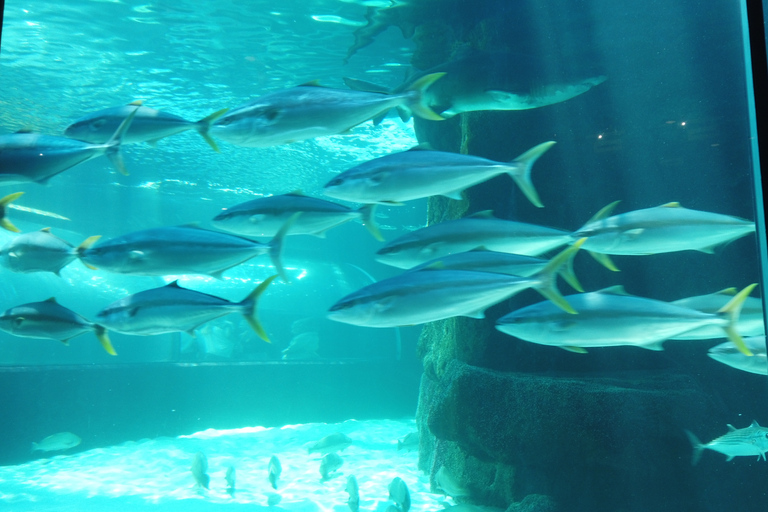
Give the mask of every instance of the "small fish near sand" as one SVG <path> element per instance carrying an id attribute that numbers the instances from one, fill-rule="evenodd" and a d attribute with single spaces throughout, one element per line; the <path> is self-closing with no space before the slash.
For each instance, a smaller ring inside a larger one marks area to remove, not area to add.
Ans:
<path id="1" fill-rule="evenodd" d="M 229 495 L 234 498 L 235 493 L 236 489 L 236 470 L 234 466 L 230 465 L 227 470 L 225 477 L 226 482 L 227 486 L 226 490 Z"/>
<path id="2" fill-rule="evenodd" d="M 356 477 L 353 475 L 347 476 L 345 490 L 348 494 L 348 498 L 347 502 L 349 509 L 353 512 L 358 512 L 359 510 L 360 497 L 359 494 L 359 489 Z"/>
<path id="3" fill-rule="evenodd" d="M 278 490 L 278 482 L 280 478 L 282 471 L 282 467 L 280 461 L 277 456 L 273 455 L 270 459 L 268 466 L 268 479 L 273 489 Z"/>
<path id="4" fill-rule="evenodd" d="M 197 452 L 193 457 L 190 469 L 191 472 L 195 481 L 195 487 L 199 489 L 202 488 L 209 489 L 210 478 L 207 473 L 208 469 L 208 465 L 207 458 L 203 452 Z"/>
<path id="5" fill-rule="evenodd" d="M 707 443 L 701 443 L 697 437 L 690 431 L 685 431 L 693 447 L 692 464 L 696 465 L 705 449 L 716 451 L 727 456 L 727 461 L 731 461 L 736 456 L 757 456 L 757 460 L 766 460 L 765 454 L 768 449 L 768 427 L 761 426 L 754 420 L 748 428 L 736 429 L 733 425 L 727 424 L 729 432 Z"/>
<path id="6" fill-rule="evenodd" d="M 80 437 L 70 432 L 63 432 L 51 435 L 36 443 L 32 442 L 32 451 L 40 451 L 44 452 L 68 450 L 69 449 L 78 446 L 82 441 Z"/>
<path id="7" fill-rule="evenodd" d="M 335 473 L 340 469 L 343 464 L 343 460 L 337 453 L 333 452 L 334 453 L 329 453 L 323 456 L 321 460 L 319 471 L 321 475 L 321 481 L 326 481 L 336 476 Z"/>
<path id="8" fill-rule="evenodd" d="M 418 431 L 409 433 L 401 439 L 397 440 L 397 451 L 404 450 L 408 452 L 418 449 L 420 441 L 420 436 Z"/>
<path id="9" fill-rule="evenodd" d="M 406 484 L 400 477 L 395 477 L 390 483 L 388 487 L 389 495 L 389 499 L 395 503 L 402 512 L 408 512 L 410 508 L 411 504 L 410 492 Z"/>
<path id="10" fill-rule="evenodd" d="M 348 447 L 353 443 L 352 439 L 343 433 L 337 432 L 324 437 L 308 447 L 308 454 L 317 453 L 324 455 L 340 451 L 342 451 Z"/>
<path id="11" fill-rule="evenodd" d="M 441 466 L 435 474 L 435 482 L 440 491 L 445 495 L 455 498 L 462 496 L 468 496 L 469 493 L 446 468 L 445 466 Z"/>

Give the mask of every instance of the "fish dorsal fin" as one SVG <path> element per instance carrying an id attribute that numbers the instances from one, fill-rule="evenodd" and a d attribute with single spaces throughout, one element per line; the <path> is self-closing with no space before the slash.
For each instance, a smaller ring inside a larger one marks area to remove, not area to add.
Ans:
<path id="1" fill-rule="evenodd" d="M 131 106 L 135 106 L 139 107 L 142 106 L 143 102 L 143 100 L 136 100 L 134 101 L 129 103 L 128 105 Z"/>
<path id="2" fill-rule="evenodd" d="M 662 205 L 660 205 L 660 207 L 667 208 L 682 208 L 682 207 L 679 202 L 670 202 Z"/>
<path id="3" fill-rule="evenodd" d="M 51 297 L 47 299 L 43 302 L 53 303 L 54 304 L 58 304 L 58 303 L 55 297 Z"/>
<path id="4" fill-rule="evenodd" d="M 729 432 L 732 432 L 737 430 L 733 425 L 729 424 L 727 424 L 727 425 Z"/>
<path id="5" fill-rule="evenodd" d="M 730 287 L 713 293 L 713 295 L 723 295 L 734 296 L 738 292 L 737 288 L 733 287 Z"/>
<path id="6" fill-rule="evenodd" d="M 760 426 L 756 420 L 753 420 L 753 421 L 750 426 L 751 427 L 757 427 L 759 428 Z"/>
<path id="7" fill-rule="evenodd" d="M 306 197 L 306 194 L 304 194 L 302 189 L 297 189 L 285 195 L 290 195 L 297 196 Z"/>
<path id="8" fill-rule="evenodd" d="M 493 210 L 484 210 L 475 213 L 464 218 L 485 219 L 492 219 L 496 218 L 493 214 Z"/>
<path id="9" fill-rule="evenodd" d="M 609 287 L 598 290 L 593 293 L 598 293 L 614 295 L 630 296 L 632 295 L 625 291 L 623 285 L 616 285 Z"/>
<path id="10" fill-rule="evenodd" d="M 426 266 L 419 270 L 444 270 L 445 266 L 443 262 L 441 261 L 436 261 Z"/>
<path id="11" fill-rule="evenodd" d="M 178 280 L 176 280 L 165 286 L 167 287 L 181 289 L 185 289 L 178 284 Z"/>
<path id="12" fill-rule="evenodd" d="M 319 82 L 319 80 L 313 80 L 308 82 L 300 84 L 300 86 L 315 87 L 324 87 L 326 86 L 322 86 Z"/>
<path id="13" fill-rule="evenodd" d="M 14 132 L 17 134 L 28 134 L 35 133 L 35 132 L 32 128 L 28 127 L 24 127 Z"/>
<path id="14" fill-rule="evenodd" d="M 408 151 L 434 151 L 434 149 L 431 145 L 431 144 L 427 142 L 423 142 L 409 149 Z"/>
<path id="15" fill-rule="evenodd" d="M 180 225 L 177 227 L 185 228 L 202 230 L 206 231 L 210 231 L 206 229 L 202 227 L 201 228 L 199 221 L 195 221 L 193 222 L 192 222 Z"/>
<path id="16" fill-rule="evenodd" d="M 40 231 L 42 232 L 49 233 L 51 232 L 51 228 L 49 227 L 45 227 L 47 228 L 42 228 Z"/>
<path id="17" fill-rule="evenodd" d="M 597 212 L 593 217 L 589 219 L 585 225 L 601 220 L 609 216 L 613 210 L 620 201 L 621 200 L 617 200 L 607 205 Z"/>

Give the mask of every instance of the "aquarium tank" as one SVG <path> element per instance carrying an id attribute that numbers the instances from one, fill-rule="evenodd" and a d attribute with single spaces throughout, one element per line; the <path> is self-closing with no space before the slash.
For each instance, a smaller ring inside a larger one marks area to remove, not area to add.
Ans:
<path id="1" fill-rule="evenodd" d="M 294 512 L 648 512 L 763 511 L 768 501 L 768 367 L 763 300 L 767 278 L 764 192 L 759 162 L 768 160 L 768 78 L 763 5 L 758 1 L 613 2 L 605 0 L 222 0 L 214 2 L 126 0 L 6 1 L 2 9 L 0 68 L 0 511 L 267 510 Z"/>

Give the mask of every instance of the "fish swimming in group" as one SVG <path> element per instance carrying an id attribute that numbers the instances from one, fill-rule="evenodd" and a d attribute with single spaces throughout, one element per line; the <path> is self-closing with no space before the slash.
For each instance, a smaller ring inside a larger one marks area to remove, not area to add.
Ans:
<path id="1" fill-rule="evenodd" d="M 388 110 L 396 106 L 406 104 L 419 116 L 434 120 L 444 119 L 422 104 L 422 94 L 429 86 L 442 77 L 443 73 L 435 73 L 423 77 L 412 84 L 406 91 L 396 94 L 373 93 L 323 87 L 314 82 L 274 92 L 232 109 L 211 126 L 211 133 L 229 143 L 249 147 L 265 147 L 295 142 L 318 137 L 341 134 L 370 119 L 377 121 L 384 117 Z"/>
<path id="2" fill-rule="evenodd" d="M 277 456 L 273 455 L 270 459 L 268 465 L 268 479 L 273 489 L 277 490 L 277 486 L 282 472 L 282 467 L 280 462 Z"/>
<path id="3" fill-rule="evenodd" d="M 692 464 L 696 465 L 705 449 L 716 451 L 727 456 L 727 461 L 731 461 L 735 456 L 757 456 L 757 460 L 766 460 L 765 454 L 768 449 L 768 427 L 761 426 L 754 420 L 748 428 L 737 429 L 728 423 L 729 432 L 705 444 L 701 443 L 697 437 L 690 431 L 685 431 L 693 447 Z"/>
<path id="4" fill-rule="evenodd" d="M 765 327 L 762 302 L 761 298 L 748 296 L 742 304 L 738 325 L 739 333 L 743 336 L 764 336 Z M 672 304 L 697 310 L 707 313 L 714 313 L 731 300 L 738 290 L 732 287 L 714 293 L 689 297 L 673 301 Z M 722 329 L 716 326 L 704 326 L 671 338 L 676 340 L 687 339 L 708 339 L 725 337 Z"/>
<path id="5" fill-rule="evenodd" d="M 125 118 L 109 139 L 103 143 L 90 143 L 63 137 L 24 132 L 0 135 L 0 185 L 20 184 L 32 182 L 46 184 L 53 177 L 77 165 L 105 154 L 121 174 L 127 175 L 120 148 L 123 136 L 129 127 L 136 113 L 136 106 L 133 111 Z"/>
<path id="6" fill-rule="evenodd" d="M 710 325 L 718 326 L 742 353 L 749 356 L 753 355 L 737 331 L 737 323 L 741 305 L 757 284 L 753 284 L 744 288 L 715 313 L 707 313 L 657 300 L 629 295 L 620 285 L 593 292 L 568 296 L 564 298 L 579 314 L 569 316 L 551 302 L 542 302 L 513 311 L 498 320 L 496 326 L 499 331 L 533 343 L 560 347 L 573 352 L 586 353 L 585 348 L 632 345 L 651 350 L 661 351 L 665 341 L 688 331 Z"/>
<path id="7" fill-rule="evenodd" d="M 717 361 L 736 369 L 751 373 L 762 375 L 768 375 L 768 357 L 766 351 L 766 340 L 765 336 L 744 337 L 744 343 L 753 355 L 747 356 L 741 352 L 730 342 L 721 343 L 709 349 L 708 356 Z"/>
<path id="8" fill-rule="evenodd" d="M 192 226 L 181 226 L 152 228 L 138 231 L 106 240 L 79 250 L 79 257 L 87 266 L 123 274 L 151 276 L 190 274 L 206 274 L 221 279 L 223 272 L 254 257 L 268 253 L 278 273 L 287 281 L 281 261 L 282 241 L 293 222 L 289 219 L 270 242 L 266 244 L 229 234 Z"/>
<path id="9" fill-rule="evenodd" d="M 226 483 L 227 481 L 227 486 L 226 490 L 230 497 L 234 497 L 236 490 L 236 470 L 234 466 L 230 465 L 227 470 L 225 477 Z"/>
<path id="10" fill-rule="evenodd" d="M 308 446 L 308 454 L 317 453 L 323 455 L 343 450 L 352 445 L 353 441 L 350 437 L 340 432 L 337 432 L 324 437 Z"/>
<path id="11" fill-rule="evenodd" d="M 7 332 L 15 336 L 33 338 L 58 340 L 66 344 L 73 338 L 87 332 L 93 332 L 106 352 L 112 355 L 116 354 L 104 326 L 90 321 L 60 304 L 52 297 L 45 301 L 22 304 L 8 309 L 0 315 L 0 330 Z"/>
<path id="12" fill-rule="evenodd" d="M 440 269 L 439 262 L 432 268 L 408 272 L 369 285 L 341 299 L 330 308 L 328 318 L 340 322 L 369 327 L 388 327 L 416 325 L 457 316 L 467 316 L 473 318 L 483 318 L 486 309 L 528 288 L 534 288 L 545 297 L 551 300 L 568 313 L 575 314 L 574 310 L 563 298 L 556 286 L 556 273 L 576 254 L 583 240 L 556 255 L 539 273 L 526 277 L 474 271 Z"/>
<path id="13" fill-rule="evenodd" d="M 409 433 L 401 439 L 397 440 L 397 451 L 404 450 L 408 452 L 413 450 L 418 449 L 420 441 L 420 436 L 418 431 Z"/>
<path id="14" fill-rule="evenodd" d="M 60 451 L 69 449 L 78 446 L 82 441 L 80 437 L 70 432 L 62 432 L 51 435 L 36 443 L 32 442 L 32 451 L 41 451 L 45 452 L 54 451 Z"/>
<path id="15" fill-rule="evenodd" d="M 295 192 L 288 194 L 276 195 L 258 198 L 225 209 L 213 219 L 212 224 L 218 229 L 245 236 L 261 237 L 266 236 L 274 236 L 290 217 L 300 211 L 300 215 L 293 223 L 288 235 L 309 235 L 324 237 L 328 230 L 354 219 L 360 218 L 365 226 L 377 240 L 384 241 L 374 219 L 375 205 L 366 205 L 359 209 L 353 209 L 343 205 L 305 195 L 299 192 Z"/>
<path id="16" fill-rule="evenodd" d="M 259 337 L 269 343 L 268 337 L 257 317 L 257 304 L 260 297 L 277 275 L 273 275 L 266 279 L 253 290 L 246 298 L 239 302 L 231 302 L 222 298 L 180 287 L 176 281 L 165 286 L 143 291 L 117 300 L 100 311 L 97 315 L 99 322 L 111 331 L 132 335 L 152 335 L 176 332 L 186 332 L 190 334 L 198 327 L 207 322 L 232 313 L 240 313 Z"/>
<path id="17" fill-rule="evenodd" d="M 61 269 L 77 259 L 80 253 L 86 249 L 90 243 L 94 242 L 99 237 L 91 237 L 77 248 L 68 242 L 52 234 L 50 228 L 44 228 L 38 231 L 22 234 L 11 240 L 0 249 L 0 264 L 12 271 L 17 273 L 50 272 L 60 275 Z"/>
<path id="18" fill-rule="evenodd" d="M 575 240 L 586 236 L 588 240 L 584 247 L 593 257 L 607 268 L 615 271 L 619 270 L 607 255 L 647 255 L 692 250 L 711 254 L 714 248 L 755 232 L 754 222 L 732 216 L 684 208 L 677 202 L 667 203 L 656 207 L 632 211 L 614 216 L 609 216 L 619 201 L 615 201 L 602 209 L 578 230 L 573 233 Z"/>
<path id="19" fill-rule="evenodd" d="M 6 216 L 6 210 L 10 205 L 14 201 L 24 194 L 24 192 L 17 192 L 5 196 L 0 199 L 0 227 L 9 231 L 14 232 L 21 232 Z"/>
<path id="20" fill-rule="evenodd" d="M 321 480 L 325 481 L 333 478 L 333 474 L 340 469 L 343 464 L 343 460 L 336 452 L 326 454 L 322 457 L 319 470 L 321 475 Z"/>
<path id="21" fill-rule="evenodd" d="M 465 189 L 504 173 L 512 178 L 531 203 L 538 207 L 543 206 L 531 180 L 531 169 L 536 160 L 556 143 L 549 141 L 533 147 L 510 162 L 499 162 L 475 156 L 439 151 L 419 146 L 404 152 L 391 154 L 371 160 L 343 172 L 328 182 L 324 188 L 324 194 L 330 197 L 359 203 L 399 205 L 406 201 L 440 195 L 460 200 Z"/>
<path id="22" fill-rule="evenodd" d="M 399 477 L 394 477 L 388 487 L 389 495 L 389 499 L 395 503 L 402 512 L 408 512 L 411 505 L 411 501 L 409 489 L 403 480 Z"/>
<path id="23" fill-rule="evenodd" d="M 435 475 L 435 482 L 439 490 L 445 495 L 455 498 L 463 496 L 469 496 L 469 491 L 464 488 L 447 469 L 445 466 L 440 466 Z"/>
<path id="24" fill-rule="evenodd" d="M 408 233 L 390 241 L 376 253 L 375 260 L 385 264 L 406 269 L 448 255 L 483 248 L 488 250 L 532 256 L 537 256 L 551 250 L 573 242 L 571 234 L 566 231 L 494 217 L 490 211 L 482 211 L 464 218 L 437 223 Z"/>
<path id="25" fill-rule="evenodd" d="M 348 494 L 348 498 L 347 503 L 349 508 L 351 512 L 358 512 L 360 500 L 358 484 L 355 475 L 348 475 L 346 483 L 345 490 Z"/>
<path id="26" fill-rule="evenodd" d="M 539 62 L 523 54 L 509 52 L 460 49 L 452 60 L 415 74 L 390 93 L 397 94 L 423 76 L 434 73 L 445 73 L 445 77 L 431 86 L 425 92 L 423 101 L 442 117 L 449 118 L 464 112 L 491 110 L 524 110 L 542 107 L 562 102 L 583 94 L 606 80 L 605 75 L 584 76 L 563 78 L 553 77 L 548 79 L 541 76 Z M 344 77 L 344 83 L 353 90 L 385 93 L 390 92 L 387 88 L 370 82 Z M 411 117 L 406 105 L 397 109 L 404 121 Z"/>
<path id="27" fill-rule="evenodd" d="M 123 144 L 146 142 L 154 144 L 160 139 L 190 130 L 196 130 L 215 151 L 219 151 L 216 143 L 210 136 L 208 132 L 212 123 L 225 114 L 228 109 L 222 109 L 196 122 L 188 121 L 178 116 L 144 106 L 139 102 L 134 102 L 127 105 L 103 109 L 86 115 L 76 120 L 66 128 L 64 133 L 67 137 L 91 143 L 106 143 L 123 120 L 133 112 L 134 116 L 132 123 L 121 139 Z"/>
<path id="28" fill-rule="evenodd" d="M 198 452 L 194 455 L 190 469 L 191 472 L 195 481 L 195 487 L 209 489 L 210 478 L 207 473 L 208 469 L 208 463 L 207 458 L 203 452 Z"/>

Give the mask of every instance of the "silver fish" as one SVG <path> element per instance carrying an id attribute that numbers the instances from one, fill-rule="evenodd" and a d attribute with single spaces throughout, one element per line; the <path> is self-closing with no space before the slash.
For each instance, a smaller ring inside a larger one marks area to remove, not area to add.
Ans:
<path id="1" fill-rule="evenodd" d="M 378 240 L 384 241 L 373 218 L 375 205 L 367 205 L 357 210 L 335 203 L 293 192 L 288 194 L 269 196 L 251 200 L 225 209 L 213 219 L 212 224 L 218 229 L 246 236 L 274 236 L 289 218 L 297 212 L 302 212 L 291 227 L 289 235 L 311 235 L 323 237 L 328 230 L 354 219 L 361 218 L 365 226 Z"/>
<path id="2" fill-rule="evenodd" d="M 232 144 L 250 147 L 265 147 L 343 133 L 368 120 L 385 115 L 388 110 L 398 105 L 408 104 L 417 115 L 433 120 L 443 119 L 421 103 L 422 92 L 444 75 L 439 73 L 426 76 L 416 82 L 405 92 L 391 95 L 321 87 L 315 82 L 275 92 L 261 97 L 231 110 L 211 126 L 211 133 Z"/>
<path id="3" fill-rule="evenodd" d="M 258 299 L 268 286 L 277 276 L 273 275 L 265 280 L 241 302 L 231 302 L 221 298 L 181 287 L 175 281 L 168 285 L 130 295 L 112 303 L 97 314 L 100 323 L 112 331 L 133 335 L 151 335 L 175 332 L 186 332 L 191 334 L 197 327 L 211 320 L 233 313 L 241 313 L 259 337 L 268 342 L 268 338 L 256 315 Z"/>
<path id="4" fill-rule="evenodd" d="M 13 307 L 0 314 L 0 329 L 15 336 L 46 339 L 55 339 L 67 344 L 70 339 L 87 332 L 93 332 L 106 352 L 112 355 L 116 355 L 104 326 L 89 321 L 80 315 L 58 303 L 54 297 L 45 301 L 28 303 Z"/>
<path id="5" fill-rule="evenodd" d="M 198 452 L 194 455 L 190 469 L 191 472 L 195 481 L 195 487 L 209 489 L 210 478 L 207 473 L 208 467 L 207 458 L 203 452 Z"/>
<path id="6" fill-rule="evenodd" d="M 120 124 L 129 115 L 135 111 L 135 115 L 132 123 L 122 139 L 123 144 L 146 142 L 153 144 L 163 138 L 190 130 L 196 130 L 214 150 L 218 151 L 217 145 L 208 133 L 211 124 L 226 113 L 228 109 L 222 109 L 196 122 L 188 121 L 178 116 L 143 106 L 138 101 L 124 106 L 108 108 L 88 114 L 78 119 L 66 128 L 64 133 L 67 137 L 92 143 L 103 143 L 107 142 Z"/>
<path id="7" fill-rule="evenodd" d="M 14 232 L 21 232 L 6 216 L 6 210 L 10 207 L 12 202 L 19 198 L 25 192 L 16 192 L 18 193 L 13 193 L 0 198 L 0 227 L 9 231 Z"/>
<path id="8" fill-rule="evenodd" d="M 321 480 L 324 481 L 328 480 L 334 476 L 333 474 L 343 465 L 343 459 L 335 452 L 333 453 L 328 453 L 322 457 L 319 470 L 321 475 Z"/>
<path id="9" fill-rule="evenodd" d="M 45 185 L 53 177 L 77 165 L 105 154 L 120 173 L 127 175 L 120 150 L 120 144 L 136 113 L 135 110 L 127 116 L 107 142 L 95 144 L 62 137 L 30 133 L 14 133 L 0 136 L 0 185 L 17 184 L 33 182 Z"/>
<path id="10" fill-rule="evenodd" d="M 461 219 L 447 221 L 425 227 L 406 234 L 389 242 L 376 253 L 375 259 L 380 262 L 397 267 L 407 269 L 433 259 L 440 258 L 447 255 L 483 248 L 490 250 L 532 256 L 536 256 L 569 243 L 573 240 L 570 234 L 566 231 L 519 222 L 495 218 L 490 211 L 483 211 Z"/>
<path id="11" fill-rule="evenodd" d="M 280 462 L 277 456 L 273 455 L 270 459 L 268 466 L 268 478 L 273 489 L 277 490 L 277 485 L 281 475 L 282 471 L 282 467 Z"/>
<path id="12" fill-rule="evenodd" d="M 408 452 L 413 450 L 418 449 L 420 440 L 419 432 L 415 431 L 408 434 L 401 439 L 397 441 L 397 451 L 404 450 Z"/>
<path id="13" fill-rule="evenodd" d="M 236 490 L 236 470 L 234 466 L 230 465 L 227 470 L 225 477 L 227 484 L 227 493 L 231 496 L 229 497 L 234 497 Z"/>
<path id="14" fill-rule="evenodd" d="M 757 336 L 764 335 L 764 319 L 762 303 L 762 299 L 755 297 L 747 297 L 742 305 L 738 326 L 741 336 Z M 729 288 L 710 294 L 690 297 L 673 301 L 672 304 L 697 310 L 707 313 L 714 313 L 729 301 L 737 292 L 737 288 Z M 715 326 L 707 326 L 681 334 L 671 339 L 708 339 L 724 337 L 723 331 Z"/>
<path id="15" fill-rule="evenodd" d="M 465 189 L 504 173 L 511 177 L 530 201 L 537 207 L 543 206 L 531 180 L 532 165 L 556 142 L 550 141 L 538 145 L 509 162 L 499 162 L 475 156 L 430 150 L 419 146 L 408 151 L 388 155 L 371 160 L 341 173 L 326 184 L 324 190 L 325 195 L 338 199 L 361 203 L 400 204 L 405 201 L 440 195 L 460 200 Z"/>
<path id="16" fill-rule="evenodd" d="M 265 244 L 233 235 L 191 226 L 164 227 L 141 230 L 103 241 L 80 251 L 80 259 L 91 268 L 98 268 L 122 274 L 153 276 L 188 274 L 203 274 L 212 276 L 220 279 L 225 271 L 254 257 L 268 253 L 278 273 L 287 281 L 281 262 L 282 240 L 292 225 L 289 220 L 269 243 Z"/>
<path id="17" fill-rule="evenodd" d="M 730 342 L 722 343 L 709 349 L 708 356 L 717 361 L 732 367 L 736 369 L 751 373 L 763 375 L 768 375 L 768 357 L 766 353 L 766 340 L 764 336 L 756 336 L 744 338 L 744 342 L 747 347 L 753 354 L 753 356 L 747 356 L 742 353 Z"/>
<path id="18" fill-rule="evenodd" d="M 484 318 L 484 310 L 528 288 L 534 288 L 545 297 L 552 300 L 569 313 L 576 313 L 556 288 L 556 272 L 574 256 L 583 240 L 557 255 L 540 272 L 529 277 L 463 270 L 443 270 L 438 267 L 409 272 L 371 284 L 343 298 L 331 307 L 327 318 L 341 322 L 370 327 L 389 327 L 421 324 L 456 316 L 468 316 L 474 318 Z"/>
<path id="19" fill-rule="evenodd" d="M 50 228 L 44 228 L 38 231 L 23 234 L 11 240 L 0 249 L 0 263 L 11 271 L 19 273 L 46 272 L 52 272 L 59 276 L 62 268 L 78 258 L 79 252 L 85 249 L 86 245 L 82 245 L 77 248 L 68 242 L 52 234 Z"/>
<path id="20" fill-rule="evenodd" d="M 308 454 L 319 453 L 323 455 L 339 451 L 342 451 L 353 443 L 353 439 L 342 433 L 338 432 L 324 437 L 308 447 Z"/>
<path id="21" fill-rule="evenodd" d="M 662 342 L 688 331 L 708 325 L 714 325 L 721 328 L 743 354 L 752 355 L 736 329 L 740 306 L 756 284 L 746 287 L 716 313 L 706 313 L 656 300 L 628 295 L 620 285 L 595 292 L 567 296 L 565 300 L 577 311 L 579 315 L 566 315 L 551 302 L 542 302 L 512 312 L 497 320 L 496 329 L 529 342 L 560 347 L 574 352 L 585 353 L 584 347 L 599 347 L 631 345 L 652 350 L 663 350 Z"/>
<path id="22" fill-rule="evenodd" d="M 282 360 L 314 360 L 320 357 L 317 353 L 319 346 L 319 336 L 317 332 L 306 332 L 297 335 L 292 338 L 288 346 L 282 352 Z"/>
<path id="23" fill-rule="evenodd" d="M 61 432 L 47 437 L 37 443 L 33 442 L 32 445 L 32 451 L 41 451 L 45 452 L 52 451 L 60 451 L 69 449 L 79 445 L 82 441 L 80 437 L 70 432 Z"/>
<path id="24" fill-rule="evenodd" d="M 348 499 L 347 503 L 349 508 L 352 512 L 359 512 L 359 504 L 360 500 L 358 484 L 355 475 L 349 475 L 346 482 L 345 490 L 348 494 Z"/>
<path id="25" fill-rule="evenodd" d="M 697 437 L 690 431 L 685 431 L 693 447 L 692 465 L 695 465 L 700 459 L 702 454 L 705 449 L 716 451 L 727 456 L 727 461 L 731 461 L 735 456 L 757 456 L 757 460 L 766 460 L 765 454 L 768 449 L 768 427 L 762 427 L 754 420 L 748 428 L 737 429 L 728 423 L 729 432 L 705 444 L 701 443 Z"/>
<path id="26" fill-rule="evenodd" d="M 435 474 L 435 482 L 443 494 L 454 498 L 462 496 L 468 496 L 469 492 L 454 478 L 444 466 L 441 466 Z"/>
<path id="27" fill-rule="evenodd" d="M 390 500 L 397 504 L 397 505 L 402 512 L 408 512 L 411 505 L 410 493 L 408 488 L 404 481 L 399 477 L 395 477 L 390 483 L 388 487 L 389 495 Z"/>
<path id="28" fill-rule="evenodd" d="M 588 237 L 585 247 L 601 264 L 614 271 L 618 270 L 607 255 L 646 255 L 691 250 L 712 253 L 714 248 L 754 232 L 755 228 L 754 222 L 726 215 L 684 208 L 677 202 L 667 203 L 661 206 L 633 211 L 608 217 L 619 200 L 603 208 L 581 228 L 573 233 L 574 238 Z"/>

